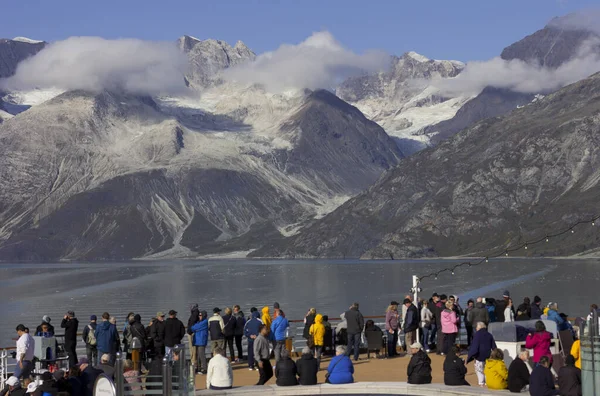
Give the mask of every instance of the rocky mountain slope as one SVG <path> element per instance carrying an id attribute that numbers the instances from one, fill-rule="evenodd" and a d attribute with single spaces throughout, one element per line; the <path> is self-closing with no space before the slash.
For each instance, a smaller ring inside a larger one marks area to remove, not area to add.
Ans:
<path id="1" fill-rule="evenodd" d="M 582 50 L 600 53 L 600 37 L 594 32 L 587 30 L 575 30 L 563 27 L 562 18 L 556 18 L 542 29 L 505 48 L 500 55 L 501 58 L 508 61 L 516 59 L 524 61 L 530 64 L 555 69 L 578 56 Z M 544 94 L 548 92 L 523 93 L 491 87 L 487 87 L 479 95 L 465 103 L 454 117 L 424 128 L 425 135 L 434 134 L 431 142 L 435 144 L 453 135 L 463 129 L 481 120 L 506 114 L 516 108 L 528 104 L 535 98 L 536 94 Z"/>
<path id="2" fill-rule="evenodd" d="M 600 189 L 600 77 L 599 73 L 501 117 L 484 120 L 432 148 L 420 152 L 404 160 L 365 192 L 352 199 L 321 220 L 294 236 L 254 252 L 253 256 L 395 258 L 432 256 L 479 255 L 541 237 L 597 214 Z M 542 245 L 517 254 L 546 254 L 559 255 L 577 253 L 600 246 L 600 238 L 591 226 L 577 231 L 576 236 L 566 235 L 559 241 Z"/>
<path id="3" fill-rule="evenodd" d="M 390 71 L 349 78 L 337 88 L 336 95 L 359 108 L 365 115 L 383 127 L 387 133 L 394 137 L 402 150 L 409 154 L 422 148 L 429 144 L 429 136 L 420 133 L 423 128 L 454 116 L 456 112 L 470 97 L 450 97 L 442 95 L 430 85 L 433 80 L 456 77 L 463 69 L 465 65 L 459 61 L 432 60 L 414 52 L 409 52 L 400 57 L 392 56 Z"/>
<path id="4" fill-rule="evenodd" d="M 337 202 L 356 194 L 377 180 L 382 172 L 397 164 L 402 155 L 384 131 L 354 108 L 327 91 L 301 92 L 292 97 L 273 97 L 257 90 L 250 97 L 281 106 L 265 127 L 250 114 L 257 110 L 233 105 L 230 99 L 231 92 L 222 87 L 207 93 L 213 113 L 203 101 L 193 102 L 194 106 L 113 92 L 94 94 L 77 91 L 65 93 L 21 113 L 0 126 L 0 190 L 0 259 L 46 260 L 65 259 L 121 259 L 162 256 L 175 257 L 193 257 L 199 254 L 252 249 L 260 246 L 265 236 L 287 233 L 334 208 Z M 224 111 L 230 105 L 235 111 Z M 235 98 L 244 98 L 239 91 Z"/>
<path id="5" fill-rule="evenodd" d="M 23 38 L 7 39 L 0 39 L 0 78 L 4 78 L 12 76 L 15 73 L 18 63 L 27 58 L 36 54 L 45 47 L 47 43 L 40 41 L 36 41 Z"/>
<path id="6" fill-rule="evenodd" d="M 188 55 L 189 65 L 186 75 L 186 80 L 195 87 L 204 87 L 213 86 L 218 78 L 218 74 L 223 70 L 245 62 L 254 60 L 256 56 L 243 42 L 239 41 L 232 47 L 224 41 L 211 39 L 201 40 L 187 35 L 179 38 L 177 44 L 182 51 Z"/>

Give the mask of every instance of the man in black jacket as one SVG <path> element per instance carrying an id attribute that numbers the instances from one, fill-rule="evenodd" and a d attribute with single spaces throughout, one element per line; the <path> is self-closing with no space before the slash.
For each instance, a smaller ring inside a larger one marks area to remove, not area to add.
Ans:
<path id="1" fill-rule="evenodd" d="M 191 330 L 192 326 L 196 324 L 199 320 L 200 311 L 199 310 L 198 304 L 195 303 L 190 306 L 190 316 L 188 320 L 187 327 L 188 344 L 190 348 L 191 355 L 190 356 L 190 360 L 195 367 L 198 361 L 197 358 L 197 353 L 196 349 L 194 345 L 194 332 Z"/>
<path id="2" fill-rule="evenodd" d="M 562 367 L 559 372 L 558 377 L 558 383 L 561 396 L 582 396 L 581 370 L 575 366 L 575 359 L 572 355 L 568 355 L 565 360 L 566 366 Z"/>
<path id="3" fill-rule="evenodd" d="M 422 345 L 418 342 L 408 346 L 411 350 L 412 356 L 407 368 L 408 384 L 430 384 L 432 381 L 432 377 L 431 360 L 427 354 L 422 350 Z"/>
<path id="4" fill-rule="evenodd" d="M 154 346 L 154 351 L 157 358 L 161 360 L 165 353 L 165 316 L 163 312 L 157 312 L 157 320 L 153 324 L 151 329 Z"/>
<path id="5" fill-rule="evenodd" d="M 362 314 L 359 310 L 359 304 L 355 302 L 345 314 L 345 318 L 347 322 L 348 345 L 346 355 L 350 356 L 353 350 L 354 356 L 354 361 L 358 361 L 359 359 L 361 336 L 364 326 L 364 318 Z"/>
<path id="6" fill-rule="evenodd" d="M 406 298 L 403 302 L 406 308 L 406 315 L 404 319 L 404 328 L 403 328 L 405 336 L 405 345 L 409 346 L 417 341 L 416 336 L 416 331 L 418 328 L 420 322 L 417 308 L 415 306 L 410 299 Z M 409 355 L 411 354 L 409 351 Z"/>
<path id="7" fill-rule="evenodd" d="M 444 375 L 444 384 L 448 386 L 469 386 L 470 384 L 466 381 L 465 376 L 467 372 L 467 368 L 464 361 L 460 356 L 460 350 L 455 346 L 451 347 L 445 360 L 443 365 Z"/>
<path id="8" fill-rule="evenodd" d="M 550 364 L 548 356 L 542 356 L 539 361 L 538 365 L 533 370 L 530 377 L 530 396 L 545 396 L 558 395 L 558 393 L 555 388 L 553 376 L 549 367 Z"/>
<path id="9" fill-rule="evenodd" d="M 540 297 L 536 295 L 534 298 L 534 302 L 531 306 L 531 320 L 540 320 L 543 313 L 543 308 L 542 310 L 541 303 L 542 301 Z"/>
<path id="10" fill-rule="evenodd" d="M 79 323 L 73 311 L 69 311 L 63 318 L 61 324 L 61 328 L 65 329 L 64 344 L 65 350 L 69 357 L 69 365 L 73 366 L 77 365 L 78 361 L 76 351 L 77 339 L 78 325 Z"/>
<path id="11" fill-rule="evenodd" d="M 295 362 L 290 358 L 289 353 L 287 349 L 283 349 L 281 352 L 280 358 L 276 365 L 275 371 L 276 379 L 276 385 L 281 386 L 293 386 L 298 385 L 297 374 L 297 368 Z"/>
<path id="12" fill-rule="evenodd" d="M 176 345 L 181 344 L 181 341 L 185 335 L 185 328 L 183 324 L 176 316 L 177 312 L 173 310 L 169 310 L 169 318 L 165 322 L 165 337 L 164 341 L 165 347 L 165 354 L 171 361 L 173 358 L 172 350 Z"/>
<path id="13" fill-rule="evenodd" d="M 318 363 L 317 359 L 314 356 L 310 348 L 307 346 L 303 348 L 301 358 L 296 361 L 297 371 L 300 385 L 317 385 L 317 374 L 319 370 Z"/>
<path id="14" fill-rule="evenodd" d="M 524 351 L 520 353 L 519 358 L 515 359 L 511 364 L 508 371 L 508 388 L 510 392 L 515 393 L 520 393 L 523 389 L 529 385 L 530 377 L 529 370 L 525 362 L 529 360 L 529 351 Z"/>
<path id="15" fill-rule="evenodd" d="M 238 354 L 238 362 L 244 359 L 243 352 L 242 340 L 244 335 L 244 329 L 246 321 L 244 314 L 239 305 L 234 305 L 233 312 L 236 319 L 236 324 L 234 334 L 236 347 Z"/>

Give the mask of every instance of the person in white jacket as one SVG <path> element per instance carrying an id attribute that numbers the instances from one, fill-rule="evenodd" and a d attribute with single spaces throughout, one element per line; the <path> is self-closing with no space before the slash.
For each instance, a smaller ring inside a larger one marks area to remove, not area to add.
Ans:
<path id="1" fill-rule="evenodd" d="M 233 384 L 233 374 L 230 360 L 225 357 L 225 349 L 218 347 L 213 351 L 214 355 L 209 361 L 206 380 L 206 385 L 207 389 L 216 390 L 231 389 Z"/>
<path id="2" fill-rule="evenodd" d="M 507 305 L 504 311 L 505 322 L 513 322 L 515 321 L 514 314 L 512 309 L 513 305 L 513 302 L 511 298 L 509 298 L 507 302 Z"/>

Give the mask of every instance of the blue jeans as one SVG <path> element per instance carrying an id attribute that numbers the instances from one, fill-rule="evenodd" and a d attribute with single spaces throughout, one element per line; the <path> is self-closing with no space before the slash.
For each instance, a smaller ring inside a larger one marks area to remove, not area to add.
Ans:
<path id="1" fill-rule="evenodd" d="M 423 335 L 423 337 L 422 344 L 425 350 L 429 350 L 429 337 L 430 329 L 425 327 L 421 328 Z"/>
<path id="2" fill-rule="evenodd" d="M 431 324 L 431 327 L 429 331 L 430 337 L 428 344 L 434 344 L 436 343 L 437 325 L 435 324 Z"/>
<path id="3" fill-rule="evenodd" d="M 356 362 L 359 358 L 360 347 L 361 337 L 361 333 L 356 333 L 354 334 L 348 334 L 348 343 L 346 355 L 351 357 L 351 353 L 353 349 L 354 355 L 354 359 Z"/>
<path id="4" fill-rule="evenodd" d="M 169 347 L 165 346 L 165 356 L 168 360 L 169 361 L 173 361 L 173 347 Z"/>
<path id="5" fill-rule="evenodd" d="M 23 367 L 21 368 L 18 362 L 15 368 L 14 373 L 13 375 L 19 379 L 23 378 L 29 378 L 33 365 L 31 361 L 23 361 L 22 364 Z"/>
<path id="6" fill-rule="evenodd" d="M 398 330 L 395 330 L 394 333 L 389 333 L 389 330 L 387 333 L 387 340 L 388 356 L 394 356 L 397 354 L 396 351 L 396 347 L 398 339 Z"/>

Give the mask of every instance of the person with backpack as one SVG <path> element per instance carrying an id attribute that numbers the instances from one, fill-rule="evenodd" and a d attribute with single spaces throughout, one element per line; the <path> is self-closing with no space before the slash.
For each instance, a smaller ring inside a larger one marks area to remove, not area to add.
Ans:
<path id="1" fill-rule="evenodd" d="M 97 326 L 97 315 L 91 315 L 90 319 L 90 323 L 85 327 L 83 331 L 82 338 L 86 346 L 87 357 L 89 364 L 94 367 L 98 365 L 98 354 L 97 341 L 95 333 Z"/>
<path id="2" fill-rule="evenodd" d="M 188 346 L 195 346 L 194 341 L 195 335 L 194 337 L 194 332 L 192 328 L 199 320 L 200 311 L 199 310 L 198 304 L 195 303 L 190 306 L 190 316 L 188 320 L 187 326 L 187 330 Z M 195 368 L 198 361 L 197 356 L 197 352 L 195 347 L 190 347 L 190 360 Z"/>
<path id="3" fill-rule="evenodd" d="M 137 338 L 140 344 L 139 353 L 143 360 L 145 354 L 146 338 L 146 330 L 141 321 L 141 317 L 139 314 L 135 314 L 132 322 L 131 322 L 123 336 L 126 339 L 128 348 L 127 352 L 128 356 L 131 356 L 133 352 L 134 339 Z"/>

